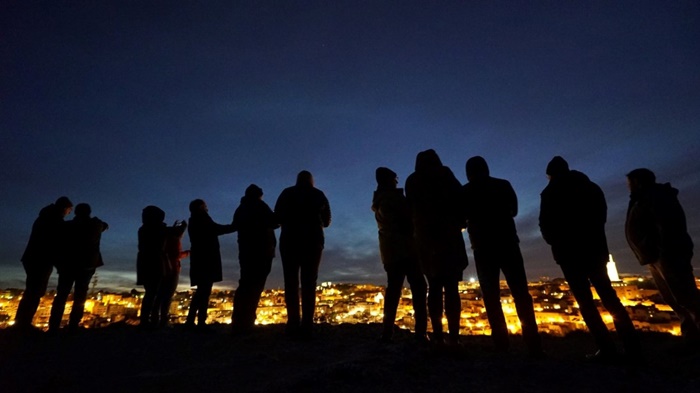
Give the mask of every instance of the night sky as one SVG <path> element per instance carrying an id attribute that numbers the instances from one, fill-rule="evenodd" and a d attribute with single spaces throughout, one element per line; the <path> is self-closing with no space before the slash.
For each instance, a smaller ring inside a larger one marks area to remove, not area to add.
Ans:
<path id="1" fill-rule="evenodd" d="M 604 189 L 609 207 L 607 231 L 610 247 L 621 273 L 644 273 L 629 250 L 623 232 L 628 196 L 625 174 L 638 166 L 655 170 L 658 180 L 679 188 L 693 240 L 700 245 L 700 6 L 697 1 L 527 1 L 335 1 L 148 2 L 144 1 L 48 2 L 38 7 L 8 0 L 0 5 L 0 221 L 0 287 L 23 287 L 25 276 L 19 261 L 38 211 L 62 195 L 91 204 L 93 213 L 111 225 L 101 240 L 106 265 L 98 270 L 99 287 L 133 289 L 141 209 L 150 203 L 165 209 L 167 222 L 189 218 L 188 203 L 194 198 L 204 198 L 215 221 L 228 224 L 248 184 L 262 186 L 265 200 L 272 208 L 281 190 L 293 184 L 299 170 L 309 170 L 330 201 L 333 215 L 319 276 L 319 281 L 384 283 L 371 204 L 376 166 L 388 166 L 398 173 L 401 186 L 413 169 L 417 152 L 433 147 L 462 183 L 466 182 L 465 161 L 476 154 L 487 158 L 493 176 L 510 180 L 519 197 L 520 213 L 516 220 L 529 279 L 562 276 L 537 228 L 540 192 L 546 185 L 545 167 L 552 157 L 560 154 Z M 225 288 L 238 285 L 236 234 L 221 236 Z M 280 257 L 276 257 L 267 287 L 282 286 Z M 188 286 L 189 261 L 185 259 L 181 285 Z M 464 277 L 476 276 L 473 259 Z"/>

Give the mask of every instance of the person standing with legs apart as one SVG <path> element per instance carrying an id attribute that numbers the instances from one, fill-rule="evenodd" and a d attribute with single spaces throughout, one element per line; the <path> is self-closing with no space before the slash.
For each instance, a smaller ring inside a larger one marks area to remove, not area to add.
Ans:
<path id="1" fill-rule="evenodd" d="M 255 184 L 251 184 L 246 190 L 239 206 L 234 213 L 233 224 L 238 233 L 240 273 L 239 285 L 234 296 L 234 306 L 232 320 L 232 327 L 235 333 L 244 333 L 252 330 L 255 324 L 257 307 L 275 256 L 276 242 L 274 231 L 279 225 L 274 214 L 267 204 L 262 200 L 263 190 Z"/>
<path id="2" fill-rule="evenodd" d="M 282 191 L 275 205 L 275 213 L 281 226 L 280 243 L 280 252 L 283 266 L 285 289 L 285 299 L 287 310 L 287 334 L 304 338 L 310 338 L 312 334 L 315 309 L 316 287 L 319 267 L 324 246 L 324 229 L 331 224 L 331 212 L 328 200 L 322 191 L 314 187 L 314 180 L 311 173 L 304 170 L 297 175 L 296 184 Z M 299 300 L 299 289 L 301 277 L 301 298 L 302 308 L 300 317 Z"/>
<path id="3" fill-rule="evenodd" d="M 627 240 L 633 252 L 641 264 L 647 266 L 663 298 L 679 317 L 681 322 L 681 333 L 693 350 L 700 349 L 700 292 L 697 287 L 691 263 L 694 246 L 687 229 L 685 213 L 678 199 L 678 190 L 672 187 L 669 183 L 663 184 L 656 183 L 656 175 L 651 171 L 644 168 L 634 170 L 627 174 L 630 197 L 625 229 Z"/>
<path id="4" fill-rule="evenodd" d="M 108 229 L 108 224 L 95 217 L 91 217 L 91 207 L 85 203 L 80 203 L 75 208 L 75 217 L 70 221 L 66 222 L 67 258 L 65 262 L 57 266 L 59 276 L 57 289 L 52 306 L 49 322 L 49 331 L 54 332 L 59 329 L 65 308 L 65 304 L 72 288 L 75 284 L 72 308 L 69 319 L 69 328 L 72 332 L 77 330 L 84 313 L 84 307 L 91 280 L 97 268 L 104 265 L 100 249 L 101 233 Z"/>
<path id="5" fill-rule="evenodd" d="M 414 227 L 414 235 L 418 250 L 419 259 L 422 269 L 428 280 L 428 307 L 433 333 L 433 341 L 439 345 L 444 343 L 442 320 L 443 312 L 443 289 L 444 291 L 444 313 L 447 319 L 449 334 L 449 345 L 459 345 L 459 337 L 461 306 L 458 284 L 468 263 L 464 240 L 462 233 L 464 218 L 459 202 L 461 185 L 449 168 L 442 165 L 440 158 L 434 150 L 430 149 L 419 153 L 416 159 L 415 172 L 408 177 L 405 188 L 409 206 L 411 210 Z"/>
<path id="6" fill-rule="evenodd" d="M 204 200 L 196 199 L 190 203 L 189 208 L 191 215 L 189 222 L 188 231 L 190 242 L 190 272 L 191 286 L 197 287 L 192 299 L 186 322 L 186 328 L 194 328 L 196 319 L 198 328 L 202 329 L 206 327 L 207 311 L 210 297 L 214 283 L 223 280 L 221 255 L 218 236 L 236 231 L 233 226 L 215 223 L 208 213 L 208 208 Z"/>
<path id="7" fill-rule="evenodd" d="M 67 197 L 62 196 L 53 203 L 41 209 L 38 217 L 34 222 L 28 243 L 21 259 L 26 275 L 26 288 L 20 301 L 15 317 L 15 329 L 30 331 L 33 327 L 32 322 L 39 305 L 41 298 L 45 295 L 49 280 L 55 264 L 59 265 L 66 259 L 64 242 L 65 226 L 64 218 L 71 212 L 73 204 Z"/>
<path id="8" fill-rule="evenodd" d="M 537 357 L 542 356 L 541 340 L 537 328 L 532 298 L 528 290 L 528 285 L 514 219 L 518 212 L 518 203 L 516 194 L 508 180 L 491 177 L 486 160 L 478 155 L 469 159 L 466 164 L 467 183 L 462 187 L 462 198 L 471 245 L 473 250 L 477 273 L 491 330 L 491 335 L 497 350 L 505 351 L 509 348 L 508 330 L 500 300 L 500 272 L 502 271 L 512 295 L 522 327 L 523 337 L 531 355 Z"/>
<path id="9" fill-rule="evenodd" d="M 409 206 L 401 188 L 397 188 L 398 180 L 397 174 L 388 168 L 381 167 L 376 170 L 377 189 L 374 193 L 372 207 L 378 227 L 379 249 L 382 262 L 387 275 L 387 285 L 385 293 L 383 331 L 381 339 L 385 342 L 391 341 L 394 329 L 397 310 L 403 288 L 404 279 L 408 280 L 412 295 L 415 323 L 415 336 L 418 341 L 426 341 L 427 315 L 426 300 L 427 286 L 418 261 L 413 232 L 413 226 Z"/>
<path id="10" fill-rule="evenodd" d="M 617 296 L 607 273 L 606 264 L 609 254 L 605 231 L 605 225 L 607 217 L 607 205 L 602 190 L 584 174 L 575 170 L 570 170 L 568 164 L 562 157 L 556 156 L 548 164 L 546 172 L 550 181 L 541 194 L 541 203 L 539 223 L 543 238 L 551 247 L 554 259 L 559 264 L 577 303 L 581 314 L 599 349 L 595 354 L 587 356 L 590 360 L 603 361 L 613 360 L 617 355 L 616 347 L 598 310 L 590 286 L 594 287 L 603 305 L 612 316 L 616 330 L 623 344 L 628 361 L 638 361 L 641 355 L 639 339 L 629 315 Z"/>

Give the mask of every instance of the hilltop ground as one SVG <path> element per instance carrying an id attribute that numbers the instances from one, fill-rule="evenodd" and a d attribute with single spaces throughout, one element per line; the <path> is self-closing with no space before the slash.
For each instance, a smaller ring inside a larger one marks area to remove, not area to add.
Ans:
<path id="1" fill-rule="evenodd" d="M 643 339 L 648 360 L 646 365 L 631 367 L 620 364 L 592 364 L 583 360 L 583 355 L 594 350 L 592 339 L 586 334 L 575 334 L 564 338 L 544 337 L 547 358 L 539 360 L 529 359 L 517 337 L 510 353 L 502 354 L 491 352 L 489 338 L 482 336 L 464 336 L 460 348 L 448 351 L 415 344 L 408 332 L 400 332 L 392 344 L 378 343 L 379 325 L 319 325 L 314 339 L 306 342 L 288 339 L 281 325 L 265 326 L 246 336 L 232 336 L 227 325 L 212 326 L 209 332 L 188 332 L 180 326 L 161 331 L 140 331 L 137 327 L 120 325 L 104 328 L 51 336 L 46 334 L 21 335 L 9 329 L 0 332 L 0 391 L 5 392 L 232 392 L 519 392 L 700 392 L 700 353 L 686 350 L 678 338 L 661 334 L 644 334 Z"/>

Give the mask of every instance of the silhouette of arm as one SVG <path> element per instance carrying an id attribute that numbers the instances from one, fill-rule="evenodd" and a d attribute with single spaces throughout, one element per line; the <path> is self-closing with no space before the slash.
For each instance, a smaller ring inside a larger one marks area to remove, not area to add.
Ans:
<path id="1" fill-rule="evenodd" d="M 330 226 L 331 222 L 331 212 L 329 203 L 326 197 L 323 193 L 321 193 L 322 199 L 322 203 L 320 215 L 321 215 L 321 219 L 323 227 L 326 228 Z"/>

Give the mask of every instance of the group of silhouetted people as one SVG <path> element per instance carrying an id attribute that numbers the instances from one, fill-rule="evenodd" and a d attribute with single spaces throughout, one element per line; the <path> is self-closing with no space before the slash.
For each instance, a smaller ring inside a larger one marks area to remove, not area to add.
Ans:
<path id="1" fill-rule="evenodd" d="M 376 168 L 377 188 L 371 201 L 378 228 L 380 256 L 387 275 L 382 341 L 391 341 L 404 280 L 408 280 L 412 292 L 416 340 L 441 345 L 457 345 L 459 338 L 461 303 L 458 286 L 468 262 L 462 231 L 468 231 L 493 342 L 497 350 L 504 351 L 509 347 L 509 334 L 500 301 L 500 275 L 501 271 L 511 291 L 529 353 L 537 358 L 543 354 L 514 219 L 518 212 L 518 199 L 509 181 L 491 176 L 486 160 L 477 155 L 466 162 L 467 183 L 462 185 L 433 149 L 418 153 L 414 172 L 406 179 L 405 191 L 398 187 L 398 175 L 387 167 Z M 246 190 L 230 224 L 218 224 L 209 216 L 206 202 L 198 198 L 189 203 L 190 221 L 176 221 L 172 227 L 165 224 L 165 212 L 156 206 L 144 207 L 138 235 L 137 284 L 145 286 L 140 318 L 141 327 L 160 327 L 168 325 L 170 304 L 178 284 L 182 258 L 190 257 L 190 283 L 195 289 L 185 326 L 190 328 L 206 326 L 207 310 L 213 285 L 222 280 L 222 263 L 218 236 L 238 231 L 240 279 L 234 300 L 232 325 L 235 332 L 248 332 L 255 324 L 257 305 L 271 269 L 277 243 L 274 230 L 281 227 L 279 247 L 283 266 L 288 335 L 296 337 L 311 337 L 313 328 L 317 279 L 324 243 L 324 230 L 331 222 L 330 204 L 322 191 L 316 188 L 310 171 L 299 172 L 295 185 L 282 191 L 273 210 L 262 200 L 263 190 L 253 183 Z M 609 254 L 605 230 L 607 207 L 603 191 L 583 173 L 570 169 L 564 158 L 557 156 L 545 168 L 549 182 L 541 194 L 539 225 L 544 240 L 551 246 L 553 258 L 559 265 L 599 350 L 590 358 L 604 360 L 617 356 L 616 346 L 596 306 L 591 289 L 595 289 L 604 307 L 610 312 L 627 357 L 641 357 L 640 339 L 605 270 Z M 630 198 L 625 227 L 628 243 L 642 265 L 647 265 L 664 299 L 680 317 L 683 336 L 696 345 L 700 340 L 700 295 L 692 271 L 693 244 L 687 230 L 685 215 L 672 186 L 658 183 L 649 169 L 636 169 L 627 174 Z M 54 267 L 58 267 L 59 281 L 49 324 L 50 332 L 59 328 L 68 294 L 75 284 L 74 304 L 68 327 L 78 328 L 92 275 L 103 263 L 99 248 L 101 234 L 109 226 L 91 214 L 90 205 L 78 204 L 72 221 L 63 221 L 74 205 L 64 196 L 52 204 L 42 209 L 34 224 L 22 261 L 27 275 L 26 288 L 15 318 L 17 327 L 29 327 Z M 181 241 L 186 229 L 190 239 L 190 251 L 183 250 Z M 443 333 L 442 315 L 447 319 L 447 335 Z M 428 316 L 432 327 L 432 337 L 427 336 Z"/>
<path id="2" fill-rule="evenodd" d="M 542 356 L 543 352 L 514 220 L 518 210 L 517 196 L 508 180 L 491 177 L 486 160 L 477 155 L 466 162 L 467 184 L 461 185 L 432 149 L 418 153 L 414 172 L 406 180 L 405 193 L 399 188 L 397 174 L 384 166 L 376 170 L 377 185 L 372 206 L 378 226 L 380 253 L 387 277 L 382 340 L 390 342 L 403 281 L 407 278 L 412 291 L 416 338 L 425 342 L 427 323 L 425 296 L 433 330 L 431 341 L 440 344 L 457 344 L 461 307 L 457 285 L 468 262 L 461 230 L 468 231 L 493 342 L 497 350 L 504 351 L 509 347 L 508 331 L 500 300 L 500 275 L 501 271 L 511 291 L 528 351 L 534 357 Z M 594 360 L 608 361 L 617 356 L 616 346 L 596 306 L 590 286 L 595 288 L 603 305 L 610 313 L 628 359 L 641 359 L 640 341 L 630 317 L 614 290 L 606 269 L 609 253 L 606 237 L 607 205 L 602 190 L 583 173 L 570 169 L 563 157 L 555 156 L 546 167 L 549 183 L 541 194 L 539 222 L 543 238 L 551 246 L 553 257 L 560 267 L 579 306 L 580 312 L 598 347 L 598 352 L 587 356 Z M 684 212 L 677 198 L 677 191 L 668 184 L 659 185 L 649 169 L 636 169 L 627 174 L 631 194 L 625 229 L 629 244 L 641 264 L 648 266 L 664 299 L 680 317 L 683 336 L 696 347 L 700 341 L 700 293 L 696 285 L 691 264 L 693 244 L 687 231 Z M 445 341 L 442 323 L 443 312 L 447 321 L 448 335 Z"/>

